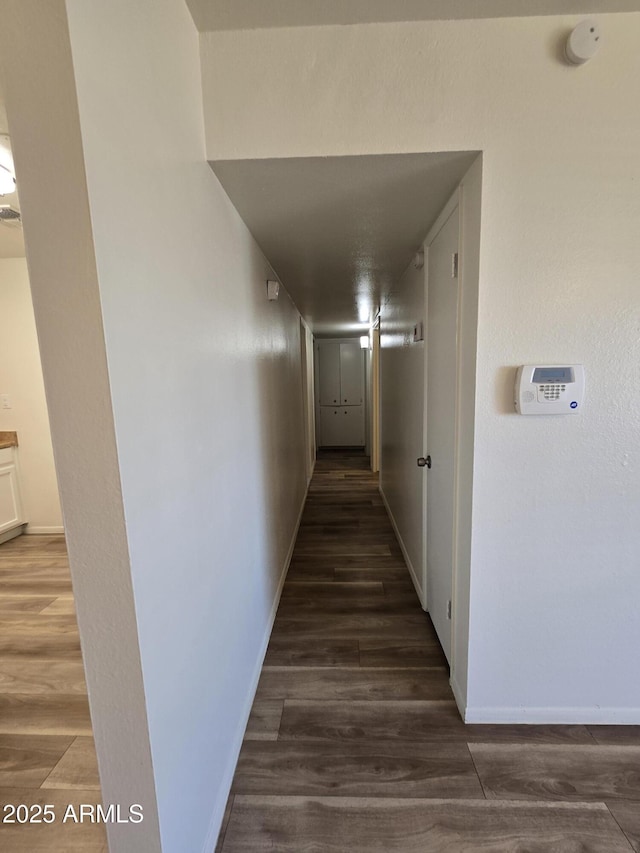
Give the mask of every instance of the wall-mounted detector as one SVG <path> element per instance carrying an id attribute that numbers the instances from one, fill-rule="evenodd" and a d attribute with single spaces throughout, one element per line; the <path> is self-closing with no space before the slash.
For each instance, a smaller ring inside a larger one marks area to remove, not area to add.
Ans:
<path id="1" fill-rule="evenodd" d="M 413 262 L 416 269 L 422 269 L 424 266 L 424 250 L 420 249 L 415 253 Z"/>
<path id="2" fill-rule="evenodd" d="M 565 45 L 565 58 L 568 63 L 574 65 L 580 65 L 585 63 L 595 55 L 599 47 L 601 38 L 600 27 L 596 21 L 589 19 L 583 21 L 575 27 L 569 36 Z"/>
<path id="3" fill-rule="evenodd" d="M 278 299 L 280 285 L 278 281 L 272 280 L 267 280 L 267 296 L 269 301 L 274 301 Z"/>

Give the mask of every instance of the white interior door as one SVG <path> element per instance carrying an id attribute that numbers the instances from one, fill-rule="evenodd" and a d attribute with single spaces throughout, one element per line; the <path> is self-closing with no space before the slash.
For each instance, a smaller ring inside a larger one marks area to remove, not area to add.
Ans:
<path id="1" fill-rule="evenodd" d="M 379 390 L 380 384 L 380 332 L 379 327 L 373 330 L 372 365 L 371 376 L 372 413 L 371 417 L 372 421 L 371 454 L 371 470 L 375 473 L 379 471 L 380 467 L 380 394 Z"/>
<path id="2" fill-rule="evenodd" d="M 427 323 L 427 391 L 426 452 L 431 458 L 431 468 L 426 470 L 427 482 L 427 507 L 426 578 L 428 610 L 446 656 L 451 663 L 451 612 L 454 548 L 454 509 L 455 461 L 458 299 L 457 254 L 459 250 L 459 219 L 457 205 L 428 248 Z"/>

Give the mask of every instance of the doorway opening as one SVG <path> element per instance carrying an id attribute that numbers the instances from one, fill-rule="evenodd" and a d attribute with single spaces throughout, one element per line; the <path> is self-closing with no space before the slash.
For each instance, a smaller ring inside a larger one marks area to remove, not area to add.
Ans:
<path id="1" fill-rule="evenodd" d="M 363 448 L 371 471 L 379 473 L 379 490 L 421 604 L 432 617 L 451 669 L 451 682 L 462 712 L 466 701 L 468 610 L 478 274 L 482 165 L 480 151 L 217 161 L 210 164 L 295 302 L 313 336 L 316 446 L 335 455 L 339 448 Z M 458 224 L 454 249 L 440 247 L 439 232 L 448 221 Z M 448 277 L 442 286 L 448 318 L 443 327 L 439 286 L 429 290 L 430 279 L 440 274 Z M 416 460 L 430 456 L 433 468 L 419 467 Z M 360 351 L 359 338 L 368 338 L 368 346 Z"/>

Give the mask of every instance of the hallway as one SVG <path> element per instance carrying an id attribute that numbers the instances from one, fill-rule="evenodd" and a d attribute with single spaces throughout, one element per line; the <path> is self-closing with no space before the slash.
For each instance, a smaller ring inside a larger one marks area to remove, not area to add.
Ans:
<path id="1" fill-rule="evenodd" d="M 534 851 L 609 853 L 640 851 L 640 727 L 463 725 L 450 690 L 446 663 L 430 621 L 419 604 L 366 457 L 338 452 L 320 452 L 238 765 L 217 850 L 226 853 L 298 853 L 303 849 L 349 853 L 458 853 Z"/>

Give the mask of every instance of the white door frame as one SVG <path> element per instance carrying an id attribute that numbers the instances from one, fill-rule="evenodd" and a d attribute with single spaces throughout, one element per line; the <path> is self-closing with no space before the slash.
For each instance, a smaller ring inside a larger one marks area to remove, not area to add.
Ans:
<path id="1" fill-rule="evenodd" d="M 373 327 L 371 335 L 372 341 L 371 370 L 371 468 L 373 473 L 379 472 L 380 466 L 380 322 L 378 317 Z"/>
<path id="2" fill-rule="evenodd" d="M 459 397 L 460 393 L 461 353 L 460 317 L 462 300 L 460 291 L 463 283 L 462 268 L 464 262 L 461 251 L 462 241 L 462 187 L 460 185 L 450 198 L 427 235 L 424 243 L 425 295 L 425 332 L 428 327 L 428 303 L 429 273 L 428 256 L 430 247 L 457 207 L 459 231 L 458 242 L 458 289 L 456 328 L 456 378 L 454 432 L 454 483 L 453 506 L 452 551 L 451 634 L 451 658 L 450 665 L 451 678 L 453 682 L 456 661 L 455 650 L 456 587 L 458 550 L 458 498 L 459 476 L 459 440 L 460 412 Z M 427 584 L 427 555 L 428 471 L 423 481 L 423 510 L 422 517 L 423 531 L 422 568 L 423 608 L 428 611 Z M 428 412 L 428 341 L 425 339 L 424 354 L 424 374 L 425 380 L 423 422 L 423 454 L 428 452 L 427 418 Z"/>

